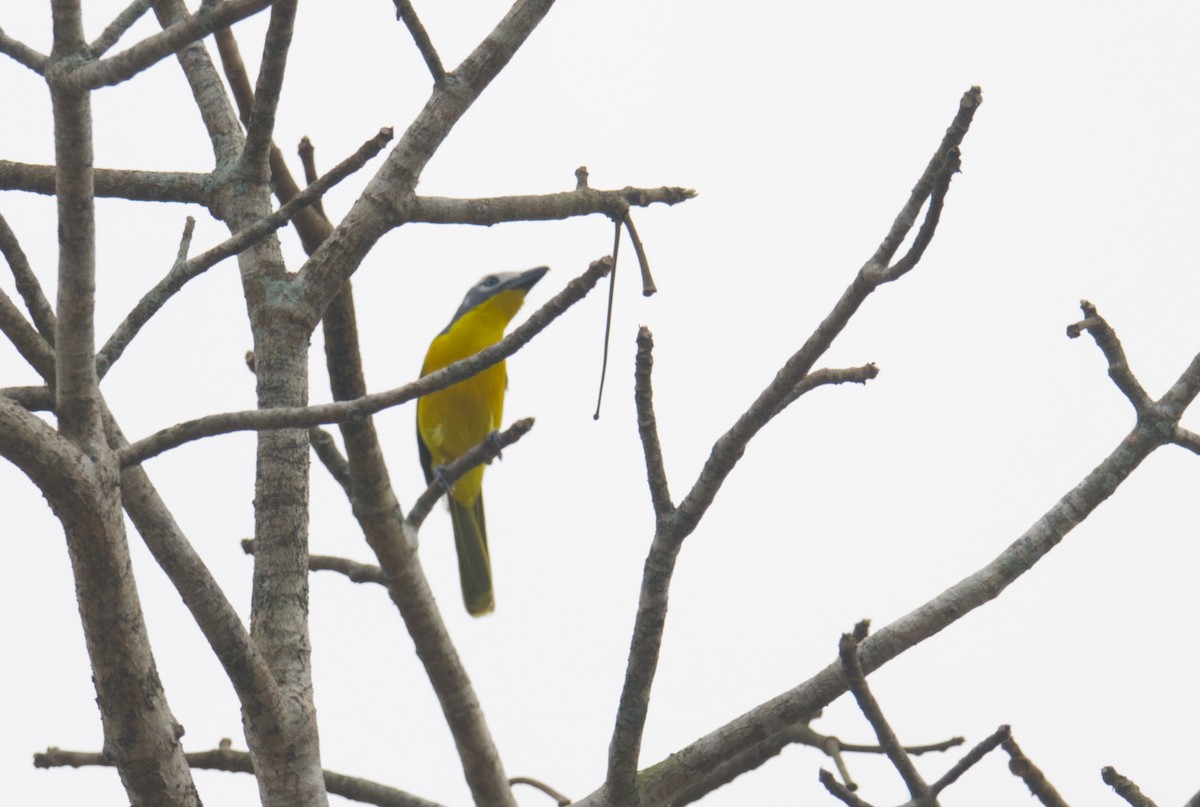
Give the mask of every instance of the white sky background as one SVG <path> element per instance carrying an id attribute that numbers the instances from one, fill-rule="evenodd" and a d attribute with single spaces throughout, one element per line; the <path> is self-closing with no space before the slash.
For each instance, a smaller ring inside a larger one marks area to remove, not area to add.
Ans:
<path id="1" fill-rule="evenodd" d="M 972 83 L 985 92 L 935 240 L 914 273 L 874 294 L 826 358 L 828 367 L 878 363 L 881 375 L 865 387 L 825 388 L 802 399 L 758 436 L 680 556 L 641 760 L 644 767 L 811 675 L 835 658 L 838 635 L 866 616 L 881 628 L 992 559 L 1117 445 L 1133 419 L 1093 342 L 1064 337 L 1082 296 L 1094 302 L 1121 336 L 1135 374 L 1157 398 L 1200 348 L 1194 227 L 1200 214 L 1197 99 L 1200 10 L 1193 3 L 824 3 L 562 2 L 459 125 L 422 177 L 421 193 L 464 196 L 565 191 L 585 164 L 594 187 L 686 185 L 701 195 L 682 206 L 634 212 L 661 294 L 642 299 L 631 248 L 623 247 L 603 419 L 592 422 L 606 285 L 511 361 L 506 420 L 532 414 L 537 428 L 488 472 L 486 487 L 498 612 L 474 621 L 461 608 L 448 519 L 439 507 L 422 532 L 422 556 L 511 775 L 539 777 L 577 799 L 600 784 L 652 520 L 632 405 L 633 336 L 643 322 L 655 332 L 655 398 L 673 496 L 683 497 L 712 445 L 828 310 L 885 232 Z M 1003 723 L 1071 804 L 1121 804 L 1098 776 L 1111 763 L 1163 806 L 1181 804 L 1197 790 L 1196 498 L 1200 458 L 1166 447 L 1151 457 L 1097 513 L 1000 598 L 872 675 L 870 682 L 904 742 L 928 743 L 963 734 L 971 745 Z M 34 771 L 30 755 L 49 746 L 99 751 L 101 734 L 61 531 L 38 492 L 10 465 L 0 465 L 6 563 L 0 579 L 6 661 L 0 674 L 0 774 L 9 804 L 128 804 L 113 769 Z M 448 732 L 401 621 L 383 591 L 320 572 L 311 585 L 314 670 L 325 766 L 454 805 L 469 799 Z M 554 270 L 529 298 L 535 307 L 611 247 L 611 223 L 593 219 L 488 228 L 410 226 L 386 236 L 354 277 L 369 387 L 378 391 L 412 380 L 429 342 L 480 274 L 548 263 Z M 326 169 L 385 125 L 402 130 L 426 98 L 431 80 L 389 2 L 303 3 L 275 138 L 287 152 L 307 133 Z M 253 381 L 241 358 L 251 342 L 232 260 L 192 283 L 141 333 L 103 387 L 131 439 L 188 417 L 253 406 Z M 251 564 L 237 543 L 252 532 L 253 437 L 241 434 L 194 443 L 147 463 L 148 472 L 230 597 L 248 615 Z M 98 166 L 207 171 L 212 154 L 176 62 L 168 59 L 141 77 L 93 96 Z M 131 531 L 136 569 L 162 678 L 189 750 L 210 749 L 224 736 L 245 748 L 233 691 L 174 591 Z M 196 253 L 228 234 L 197 208 L 99 203 L 98 327 L 101 341 L 170 265 L 186 215 L 197 215 Z M 0 158 L 47 163 L 53 158 L 47 92 L 33 73 L 0 58 Z M 709 805 L 833 804 L 817 782 L 820 753 L 797 746 L 704 800 Z M 447 66 L 457 63 L 505 11 L 505 1 L 417 4 Z M 312 551 L 371 560 L 340 491 L 314 463 Z M 53 294 L 54 200 L 7 192 L 0 206 Z M 945 805 L 1028 804 L 1027 792 L 995 753 L 947 792 Z M 409 406 L 376 417 L 403 505 L 423 490 Z M 48 3 L 4 3 L 0 27 L 48 51 Z M 900 779 L 879 759 L 850 757 L 865 798 L 884 805 L 905 800 Z M 256 804 L 250 776 L 196 771 L 209 804 Z M 845 697 L 813 726 L 851 741 L 870 742 L 869 727 Z M 0 386 L 35 381 L 8 344 L 0 346 Z M 380 160 L 326 197 L 336 222 Z M 254 66 L 266 16 L 237 28 L 244 56 Z M 85 4 L 91 37 L 125 4 L 96 0 Z M 314 338 L 312 400 L 328 400 L 319 333 Z M 932 780 L 961 755 L 959 751 L 918 761 Z M 296 236 L 281 236 L 293 269 L 303 261 Z M 542 794 L 519 790 L 521 805 L 549 804 Z M 154 30 L 146 19 L 122 44 Z"/>

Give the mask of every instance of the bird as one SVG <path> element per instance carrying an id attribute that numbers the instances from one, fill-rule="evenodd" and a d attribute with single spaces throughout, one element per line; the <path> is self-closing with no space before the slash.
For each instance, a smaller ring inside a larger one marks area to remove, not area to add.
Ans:
<path id="1" fill-rule="evenodd" d="M 426 482 L 431 485 L 438 478 L 438 470 L 496 432 L 500 426 L 507 383 L 506 363 L 502 360 L 479 373 L 442 390 L 418 398 L 416 410 L 418 448 Z M 421 371 L 422 377 L 500 341 L 506 328 L 523 303 L 527 292 L 548 272 L 548 266 L 521 271 L 489 274 L 470 288 L 449 324 L 434 338 L 427 351 Z M 494 611 L 494 595 L 482 493 L 483 464 L 465 473 L 446 491 L 455 540 L 463 599 L 468 613 L 478 617 Z"/>

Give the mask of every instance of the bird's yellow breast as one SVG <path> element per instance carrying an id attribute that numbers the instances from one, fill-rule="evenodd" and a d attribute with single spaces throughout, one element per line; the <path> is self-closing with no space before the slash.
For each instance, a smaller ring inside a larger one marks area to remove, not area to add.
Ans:
<path id="1" fill-rule="evenodd" d="M 504 394 L 507 383 L 505 364 L 501 361 L 478 374 L 441 391 L 419 398 L 417 408 L 418 428 L 436 466 L 452 461 L 499 428 L 502 420 Z M 500 340 L 507 325 L 522 303 L 525 292 L 512 291 L 499 294 L 462 315 L 431 343 L 422 368 L 422 376 L 441 369 L 456 361 L 470 356 Z"/>

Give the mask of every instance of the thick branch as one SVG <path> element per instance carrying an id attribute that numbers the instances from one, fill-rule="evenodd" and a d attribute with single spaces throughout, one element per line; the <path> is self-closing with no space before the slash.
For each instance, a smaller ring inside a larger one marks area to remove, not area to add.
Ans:
<path id="1" fill-rule="evenodd" d="M 211 177 L 207 174 L 124 170 L 120 169 L 94 169 L 95 195 L 99 197 L 121 198 L 137 201 L 191 203 L 208 206 Z M 0 190 L 17 190 L 47 195 L 55 195 L 55 167 L 0 160 Z"/>
<path id="2" fill-rule="evenodd" d="M 452 385 L 479 372 L 513 354 L 571 306 L 583 298 L 610 269 L 611 262 L 605 257 L 593 263 L 586 272 L 568 283 L 566 288 L 500 341 L 474 355 L 398 388 L 349 401 L 304 407 L 283 407 L 242 411 L 208 416 L 175 425 L 140 440 L 119 453 L 123 466 L 135 464 L 193 440 L 237 431 L 306 428 L 325 423 L 336 423 L 367 416 Z"/>
<path id="3" fill-rule="evenodd" d="M 0 53 L 4 54 L 21 64 L 39 74 L 44 74 L 49 61 L 48 57 L 21 42 L 10 37 L 0 28 Z"/>
<path id="4" fill-rule="evenodd" d="M 0 388 L 0 397 L 5 397 L 17 403 L 30 412 L 40 411 L 53 412 L 53 397 L 48 386 L 21 386 Z"/>

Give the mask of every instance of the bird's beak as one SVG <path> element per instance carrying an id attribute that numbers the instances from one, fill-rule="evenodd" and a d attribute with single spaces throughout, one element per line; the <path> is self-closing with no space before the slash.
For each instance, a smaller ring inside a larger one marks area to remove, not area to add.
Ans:
<path id="1" fill-rule="evenodd" d="M 543 266 L 524 271 L 505 283 L 503 290 L 519 290 L 527 292 L 549 271 L 549 267 Z"/>

